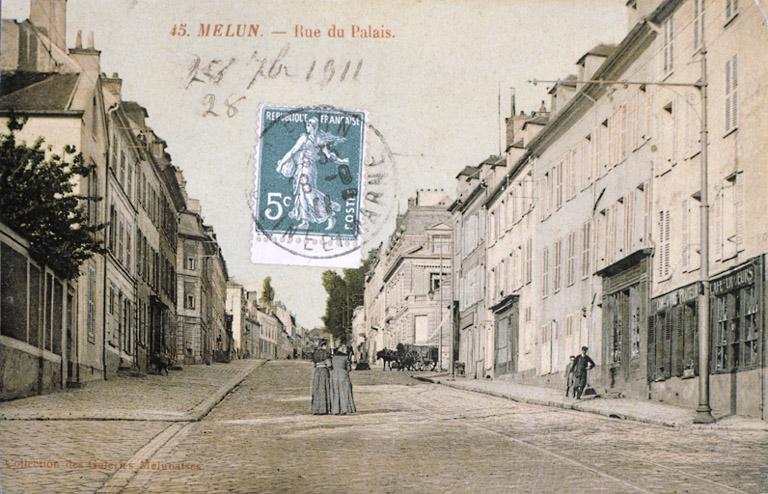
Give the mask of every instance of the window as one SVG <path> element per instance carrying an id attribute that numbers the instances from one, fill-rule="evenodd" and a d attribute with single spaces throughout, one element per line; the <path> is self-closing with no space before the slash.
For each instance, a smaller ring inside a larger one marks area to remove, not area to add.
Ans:
<path id="1" fill-rule="evenodd" d="M 719 238 L 715 237 L 719 248 L 719 257 L 726 260 L 736 256 L 743 248 L 743 201 L 742 197 L 743 173 L 734 173 L 725 180 L 719 195 L 719 217 L 714 220 L 721 224 L 716 229 L 719 233 Z"/>
<path id="2" fill-rule="evenodd" d="M 575 197 L 578 186 L 578 173 L 580 172 L 579 157 L 581 156 L 582 148 L 581 144 L 579 144 L 571 150 L 569 162 L 569 178 L 570 190 L 568 195 L 568 199 Z"/>
<path id="3" fill-rule="evenodd" d="M 670 276 L 670 257 L 671 241 L 670 214 L 670 210 L 660 210 L 658 216 L 659 240 L 657 248 L 657 271 L 660 279 L 664 279 Z"/>
<path id="4" fill-rule="evenodd" d="M 120 153 L 119 172 L 119 181 L 122 186 L 125 186 L 126 182 L 126 165 L 125 154 L 122 150 Z"/>
<path id="5" fill-rule="evenodd" d="M 561 273 L 562 251 L 562 240 L 556 240 L 554 247 L 554 262 L 553 285 L 553 293 L 557 293 L 560 289 L 561 281 Z"/>
<path id="6" fill-rule="evenodd" d="M 582 188 L 586 188 L 591 183 L 592 177 L 591 152 L 591 136 L 587 136 L 582 143 L 581 157 L 582 175 Z"/>
<path id="7" fill-rule="evenodd" d="M 567 275 L 567 285 L 569 286 L 575 283 L 575 275 L 576 267 L 575 269 L 576 259 L 576 232 L 574 231 L 569 234 L 567 244 L 567 269 L 566 267 Z"/>
<path id="8" fill-rule="evenodd" d="M 187 256 L 185 260 L 185 269 L 188 270 L 192 271 L 196 270 L 196 258 L 193 256 Z"/>
<path id="9" fill-rule="evenodd" d="M 663 23 L 663 75 L 667 75 L 670 74 L 673 68 L 673 42 L 674 38 L 673 17 L 671 16 Z"/>
<path id="10" fill-rule="evenodd" d="M 549 255 L 548 248 L 544 247 L 542 254 L 542 274 L 541 283 L 542 297 L 547 297 L 548 293 L 549 273 Z"/>
<path id="11" fill-rule="evenodd" d="M 524 255 L 525 259 L 525 273 L 524 278 L 526 284 L 531 283 L 532 279 L 532 238 L 528 238 L 526 242 L 526 246 Z"/>
<path id="12" fill-rule="evenodd" d="M 560 161 L 556 167 L 556 181 L 555 185 L 556 189 L 554 193 L 556 202 L 556 209 L 560 209 L 562 205 L 563 201 L 564 184 L 563 183 L 563 161 Z"/>
<path id="13" fill-rule="evenodd" d="M 693 46 L 694 50 L 698 50 L 703 46 L 704 36 L 704 0 L 693 0 L 694 29 L 693 27 L 694 35 Z"/>
<path id="14" fill-rule="evenodd" d="M 635 211 L 635 192 L 634 190 L 625 195 L 624 202 L 623 234 L 622 245 L 619 250 L 626 254 L 630 252 L 632 248 L 634 233 Z"/>
<path id="15" fill-rule="evenodd" d="M 700 213 L 698 201 L 689 198 L 682 201 L 681 206 L 682 246 L 682 268 L 686 271 L 692 271 L 699 268 L 700 260 L 700 227 L 699 223 Z"/>
<path id="16" fill-rule="evenodd" d="M 591 253 L 591 242 L 592 238 L 591 227 L 591 220 L 589 220 L 582 225 L 582 230 L 581 273 L 582 278 L 586 278 L 590 275 Z"/>
<path id="17" fill-rule="evenodd" d="M 96 288 L 95 287 L 95 283 L 96 273 L 94 267 L 89 267 L 88 274 L 87 299 L 87 332 L 89 341 L 93 343 L 95 336 L 95 328 L 94 324 L 95 320 L 95 315 L 94 311 L 95 307 L 94 300 Z"/>
<path id="18" fill-rule="evenodd" d="M 118 227 L 117 224 L 117 216 L 116 211 L 114 205 L 110 205 L 110 214 L 109 229 L 108 244 L 108 248 L 114 252 L 115 247 L 116 243 L 116 236 Z"/>
<path id="19" fill-rule="evenodd" d="M 724 279 L 722 285 L 715 285 L 714 298 L 715 321 L 716 325 L 713 329 L 715 371 L 722 372 L 751 368 L 759 365 L 760 359 L 759 343 L 761 339 L 761 333 L 759 321 L 759 301 L 758 292 L 754 283 L 724 292 L 720 292 L 718 286 L 728 287 Z M 741 279 L 747 279 L 746 272 L 755 268 L 751 266 L 728 277 L 737 280 L 736 276 L 741 275 Z"/>
<path id="20" fill-rule="evenodd" d="M 88 196 L 95 199 L 98 195 L 98 179 L 95 165 L 91 164 L 88 176 Z M 98 203 L 92 199 L 87 201 L 87 212 L 89 224 L 94 225 L 98 223 Z"/>
<path id="21" fill-rule="evenodd" d="M 440 291 L 441 283 L 441 273 L 430 273 L 429 286 L 429 290 L 433 292 L 433 293 L 438 291 L 439 289 Z"/>
<path id="22" fill-rule="evenodd" d="M 737 56 L 733 55 L 726 63 L 725 70 L 725 75 L 726 79 L 725 86 L 725 133 L 735 130 L 738 125 L 738 99 L 737 86 L 738 82 L 737 75 Z"/>
<path id="23" fill-rule="evenodd" d="M 726 10 L 725 14 L 726 22 L 727 23 L 732 19 L 738 14 L 738 0 L 726 0 Z"/>

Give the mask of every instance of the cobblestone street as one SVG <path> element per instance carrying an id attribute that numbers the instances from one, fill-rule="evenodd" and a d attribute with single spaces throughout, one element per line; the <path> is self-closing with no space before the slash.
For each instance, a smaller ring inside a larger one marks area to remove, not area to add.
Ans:
<path id="1" fill-rule="evenodd" d="M 315 416 L 308 414 L 311 365 L 302 362 L 274 361 L 257 368 L 200 422 L 72 420 L 0 420 L 0 486 L 3 492 L 315 492 L 326 489 L 341 492 L 691 492 L 768 492 L 768 473 L 764 455 L 768 447 L 768 432 L 698 428 L 676 429 L 605 418 L 589 414 L 520 403 L 417 381 L 400 372 L 352 372 L 359 414 L 352 416 Z"/>

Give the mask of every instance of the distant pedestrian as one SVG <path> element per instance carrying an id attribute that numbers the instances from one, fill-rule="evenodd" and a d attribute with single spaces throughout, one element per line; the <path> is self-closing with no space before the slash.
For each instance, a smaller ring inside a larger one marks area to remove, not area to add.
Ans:
<path id="1" fill-rule="evenodd" d="M 352 385 L 349 374 L 351 367 L 349 356 L 343 351 L 343 347 L 339 347 L 334 354 L 332 361 L 333 367 L 331 371 L 331 413 L 338 415 L 352 414 L 356 412 L 353 395 Z"/>
<path id="2" fill-rule="evenodd" d="M 595 367 L 594 361 L 587 355 L 588 347 L 583 346 L 581 350 L 581 354 L 576 357 L 574 361 L 573 370 L 575 388 L 574 391 L 577 399 L 580 399 L 585 387 L 586 388 L 588 371 Z"/>
<path id="3" fill-rule="evenodd" d="M 311 413 L 318 415 L 326 414 L 330 413 L 331 403 L 331 392 L 330 371 L 332 367 L 332 356 L 328 349 L 328 342 L 324 339 L 320 341 L 319 347 L 313 353 L 312 358 L 314 365 L 313 378 L 311 392 Z"/>
<path id="4" fill-rule="evenodd" d="M 574 375 L 574 362 L 576 357 L 572 355 L 569 358 L 569 362 L 566 367 L 565 371 L 566 391 L 565 397 L 569 397 L 572 388 L 575 396 Z"/>

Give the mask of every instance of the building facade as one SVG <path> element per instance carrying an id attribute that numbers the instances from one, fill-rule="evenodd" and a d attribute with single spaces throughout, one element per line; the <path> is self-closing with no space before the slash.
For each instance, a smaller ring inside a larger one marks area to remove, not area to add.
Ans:
<path id="1" fill-rule="evenodd" d="M 394 349 L 400 343 L 405 344 L 428 345 L 442 348 L 441 364 L 447 365 L 450 347 L 451 257 L 452 233 L 450 227 L 450 216 L 446 211 L 449 197 L 441 190 L 418 190 L 415 197 L 408 199 L 408 210 L 397 218 L 395 232 L 391 235 L 385 248 L 381 248 L 373 261 L 366 280 L 364 301 L 367 332 L 363 332 L 368 348 L 368 357 L 374 361 L 376 352 L 385 348 Z"/>

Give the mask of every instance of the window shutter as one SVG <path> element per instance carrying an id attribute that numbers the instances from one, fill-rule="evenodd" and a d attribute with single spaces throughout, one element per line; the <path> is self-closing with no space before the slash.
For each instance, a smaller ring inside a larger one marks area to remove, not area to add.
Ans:
<path id="1" fill-rule="evenodd" d="M 731 120 L 732 128 L 738 127 L 738 98 L 737 89 L 738 85 L 737 76 L 737 58 L 735 54 L 731 60 L 731 96 L 732 100 L 731 109 L 732 112 L 731 116 Z"/>
<path id="2" fill-rule="evenodd" d="M 656 377 L 656 352 L 655 315 L 648 316 L 647 357 L 647 376 L 649 381 L 653 381 Z"/>
<path id="3" fill-rule="evenodd" d="M 687 271 L 689 269 L 690 253 L 690 243 L 689 220 L 689 202 L 687 199 L 682 201 L 681 207 L 682 245 L 682 258 L 681 262 L 683 271 Z"/>
<path id="4" fill-rule="evenodd" d="M 674 308 L 671 312 L 673 324 L 672 343 L 672 364 L 671 368 L 672 376 L 681 377 L 684 367 L 683 363 L 684 353 L 684 339 L 682 319 L 683 317 L 683 303 Z"/>

